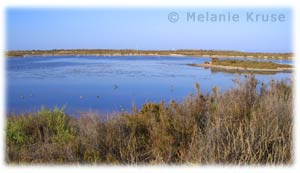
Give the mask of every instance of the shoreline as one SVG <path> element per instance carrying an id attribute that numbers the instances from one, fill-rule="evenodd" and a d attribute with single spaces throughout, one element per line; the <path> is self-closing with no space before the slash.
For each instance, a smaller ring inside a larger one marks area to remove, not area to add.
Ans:
<path id="1" fill-rule="evenodd" d="M 163 56 L 186 57 L 193 57 L 226 58 L 243 58 L 264 59 L 270 59 L 289 60 L 293 59 L 293 53 L 272 53 L 250 52 L 230 51 L 208 50 L 120 50 L 98 49 L 94 49 L 90 50 L 90 49 L 84 50 L 86 49 L 70 50 L 30 50 L 22 51 L 24 50 L 10 51 L 6 51 L 4 55 L 8 58 L 20 57 L 47 56 Z"/>
<path id="2" fill-rule="evenodd" d="M 294 68 L 285 68 L 269 69 L 265 69 L 251 68 L 247 68 L 231 66 L 214 65 L 210 64 L 188 64 L 188 65 L 196 67 L 213 68 L 217 69 L 228 70 L 232 70 L 246 72 L 250 72 L 248 71 L 253 72 L 287 72 L 292 73 L 294 70 Z"/>
<path id="3" fill-rule="evenodd" d="M 117 54 L 43 54 L 31 55 L 29 54 L 17 56 L 5 56 L 8 58 L 19 58 L 34 57 L 38 57 L 43 56 L 41 57 L 54 56 L 75 56 L 79 57 L 84 56 L 100 56 L 104 57 L 109 56 L 168 56 L 181 57 L 185 57 L 188 55 L 174 54 L 167 55 L 151 54 L 119 54 L 115 53 Z"/>
<path id="4" fill-rule="evenodd" d="M 292 60 L 293 58 L 294 57 L 289 57 L 285 58 L 281 57 L 276 58 L 266 57 L 262 57 L 244 56 L 240 56 L 222 55 L 193 55 L 175 54 L 169 54 L 165 55 L 157 54 L 36 54 L 32 55 L 30 54 L 26 54 L 24 55 L 16 56 L 12 56 L 6 55 L 7 58 L 19 58 L 36 57 L 61 56 L 73 56 L 80 57 L 91 56 L 102 57 L 106 57 L 113 56 L 111 57 L 118 56 L 156 56 L 160 57 L 160 56 L 164 57 L 168 56 L 177 57 L 188 57 L 207 58 L 244 58 L 255 59 L 282 60 Z"/>

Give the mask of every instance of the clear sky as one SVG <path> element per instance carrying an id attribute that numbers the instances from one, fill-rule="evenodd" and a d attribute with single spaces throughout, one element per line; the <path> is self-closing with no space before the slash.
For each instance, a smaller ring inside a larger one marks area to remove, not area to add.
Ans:
<path id="1" fill-rule="evenodd" d="M 233 50 L 257 52 L 292 52 L 292 10 L 288 8 L 267 9 L 243 8 L 175 8 L 86 8 L 82 9 L 72 8 L 8 8 L 6 12 L 6 50 L 57 49 L 153 49 L 157 50 L 176 49 L 203 49 L 226 50 Z M 214 21 L 212 17 L 214 14 L 230 16 L 231 21 L 220 19 Z M 239 16 L 239 20 L 234 22 L 231 17 L 235 14 Z M 261 15 L 265 16 L 269 15 L 268 21 L 261 21 Z M 188 21 L 188 14 L 192 15 L 194 11 L 195 16 L 195 20 L 190 17 Z M 169 16 L 169 12 L 176 12 L 178 16 Z M 284 16 L 284 20 L 279 21 L 279 15 Z M 273 15 L 273 19 L 277 21 L 271 21 L 271 15 Z M 257 22 L 255 15 L 259 14 Z M 197 20 L 199 15 L 201 20 Z"/>

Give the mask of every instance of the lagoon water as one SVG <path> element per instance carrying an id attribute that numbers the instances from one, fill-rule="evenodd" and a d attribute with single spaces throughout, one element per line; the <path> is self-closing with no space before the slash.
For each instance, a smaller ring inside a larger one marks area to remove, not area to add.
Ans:
<path id="1" fill-rule="evenodd" d="M 10 114 L 37 111 L 43 106 L 49 108 L 59 107 L 60 108 L 64 106 L 67 113 L 78 115 L 82 112 L 91 111 L 105 114 L 107 113 L 123 111 L 130 111 L 134 103 L 139 109 L 144 102 L 159 102 L 163 100 L 166 102 L 173 100 L 181 101 L 191 93 L 195 93 L 194 84 L 198 82 L 203 93 L 211 91 L 212 87 L 217 86 L 223 91 L 227 89 L 236 86 L 232 80 L 237 78 L 240 74 L 234 73 L 214 72 L 209 69 L 189 66 L 186 64 L 199 63 L 203 63 L 211 58 L 187 57 L 155 56 L 51 56 L 36 57 L 16 58 L 7 58 L 6 77 L 7 95 L 7 112 Z M 292 73 L 278 73 L 270 75 L 257 74 L 256 77 L 261 81 L 267 82 L 273 79 L 276 80 L 291 78 Z M 278 63 L 292 64 L 292 60 L 271 60 Z"/>

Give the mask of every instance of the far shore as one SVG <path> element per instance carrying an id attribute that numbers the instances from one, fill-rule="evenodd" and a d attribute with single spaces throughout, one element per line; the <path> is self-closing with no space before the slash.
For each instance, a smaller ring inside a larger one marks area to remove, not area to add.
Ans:
<path id="1" fill-rule="evenodd" d="M 99 49 L 78 49 L 72 50 L 57 49 L 53 50 L 26 50 L 6 51 L 5 55 L 9 58 L 18 57 L 46 56 L 165 56 L 188 57 L 199 57 L 222 58 L 247 58 L 268 59 L 292 59 L 293 55 L 292 53 L 272 53 L 250 52 L 232 51 L 210 50 L 121 50 Z"/>
<path id="2" fill-rule="evenodd" d="M 112 54 L 36 54 L 30 55 L 32 54 L 26 54 L 18 56 L 8 56 L 10 55 L 6 56 L 9 58 L 20 57 L 39 57 L 43 56 L 41 57 L 52 56 L 172 56 L 185 57 L 188 55 L 174 54 L 161 55 L 159 54 L 125 54 L 116 53 Z M 206 56 L 209 57 L 211 56 Z"/>

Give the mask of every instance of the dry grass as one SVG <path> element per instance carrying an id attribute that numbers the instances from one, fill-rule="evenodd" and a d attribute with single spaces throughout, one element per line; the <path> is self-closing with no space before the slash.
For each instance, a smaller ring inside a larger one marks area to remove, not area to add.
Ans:
<path id="1" fill-rule="evenodd" d="M 189 164 L 193 163 L 200 164 L 236 164 L 240 165 L 247 164 L 291 164 L 293 160 L 293 145 L 292 141 L 293 121 L 293 97 L 291 81 L 274 81 L 267 85 L 259 82 L 252 76 L 247 76 L 244 82 L 237 80 L 237 87 L 222 93 L 216 88 L 209 94 L 203 95 L 196 83 L 196 94 L 188 97 L 181 103 L 171 102 L 167 104 L 163 103 L 146 103 L 140 111 L 134 108 L 132 113 L 123 113 L 105 120 L 96 115 L 88 115 L 78 118 L 74 118 L 65 114 L 62 110 L 57 109 L 52 111 L 43 109 L 39 112 L 28 115 L 11 116 L 7 117 L 6 140 L 6 162 L 11 163 L 57 163 L 61 164 L 72 163 L 105 164 Z"/>

